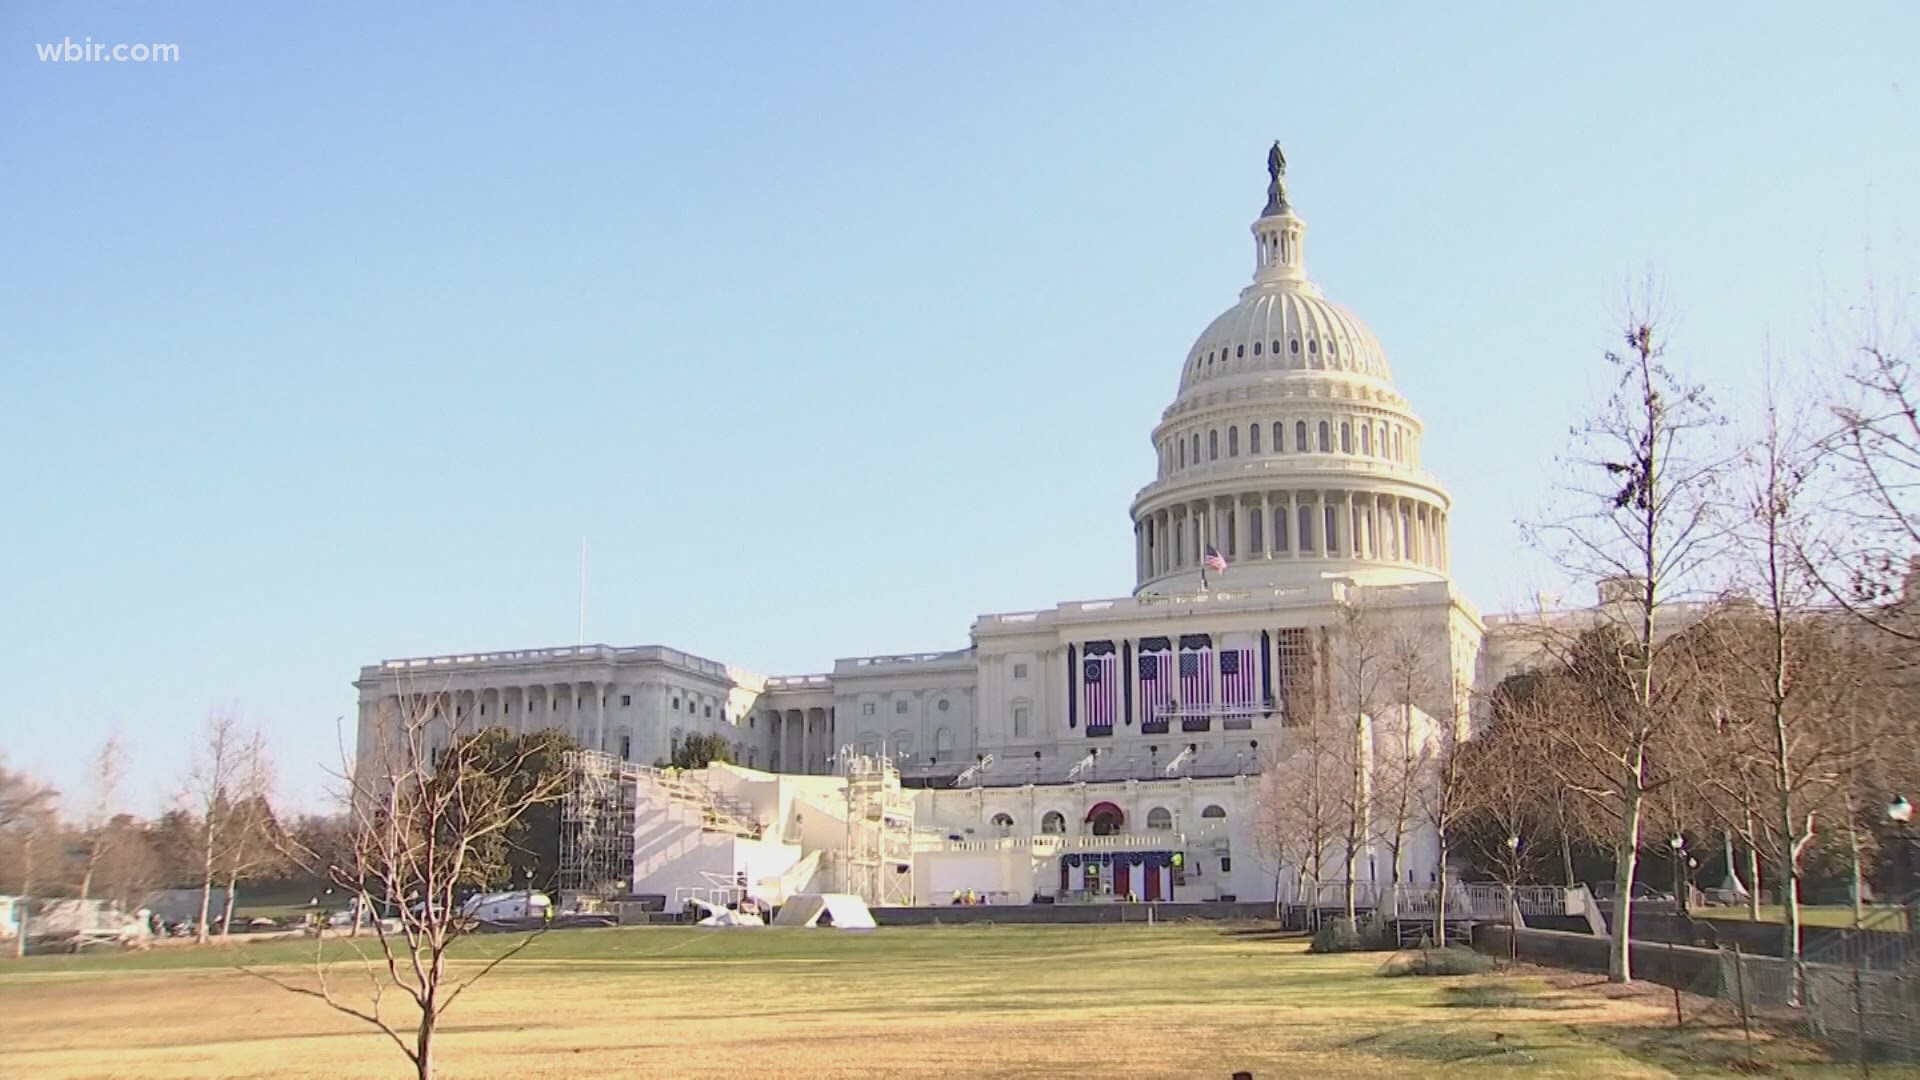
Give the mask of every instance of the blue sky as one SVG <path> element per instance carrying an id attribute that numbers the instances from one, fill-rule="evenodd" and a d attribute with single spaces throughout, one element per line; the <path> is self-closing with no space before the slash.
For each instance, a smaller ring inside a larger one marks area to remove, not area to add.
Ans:
<path id="1" fill-rule="evenodd" d="M 156 810 L 180 782 L 193 732 L 210 707 L 233 706 L 269 732 L 290 801 L 314 800 L 358 666 L 384 657 L 572 643 L 580 539 L 590 547 L 587 637 L 622 644 L 662 642 L 774 674 L 821 670 L 837 656 L 963 646 L 974 614 L 1126 593 L 1133 566 L 1127 503 L 1154 468 L 1147 438 L 1194 337 L 1246 284 L 1268 140 L 1284 139 L 1312 276 L 1372 326 L 1427 428 L 1426 463 L 1452 487 L 1456 577 L 1486 612 L 1555 585 L 1513 525 L 1545 502 L 1568 428 L 1591 406 L 1626 282 L 1652 270 L 1679 316 L 1672 358 L 1732 401 L 1752 400 L 1764 352 L 1812 370 L 1835 363 L 1824 328 L 1866 292 L 1913 281 L 1920 173 L 1912 4 L 1544 7 L 1301 5 L 863 5 L 649 5 L 7 5 L 0 15 L 0 535 L 0 752 L 71 790 L 109 733 L 133 749 L 129 807 Z M 84 38 L 179 44 L 177 64 L 40 63 L 34 44 Z"/>

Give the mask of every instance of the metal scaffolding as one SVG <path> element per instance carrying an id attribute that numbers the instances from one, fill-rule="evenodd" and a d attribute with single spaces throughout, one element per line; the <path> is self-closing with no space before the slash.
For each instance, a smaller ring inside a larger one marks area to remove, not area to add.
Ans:
<path id="1" fill-rule="evenodd" d="M 559 848 L 559 888 L 565 893 L 605 900 L 628 892 L 632 876 L 636 779 L 638 767 L 598 751 L 571 751 L 563 759 L 570 778 L 561 806 Z"/>
<path id="2" fill-rule="evenodd" d="M 847 746 L 839 756 L 846 765 L 846 846 L 839 860 L 841 891 L 860 896 L 870 907 L 911 905 L 914 901 L 913 848 L 914 803 L 911 795 L 901 789 L 898 768 L 885 756 L 856 755 Z"/>

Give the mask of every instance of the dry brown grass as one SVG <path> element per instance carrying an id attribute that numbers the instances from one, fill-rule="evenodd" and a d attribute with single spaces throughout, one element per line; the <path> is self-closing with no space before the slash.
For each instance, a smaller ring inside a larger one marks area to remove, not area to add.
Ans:
<path id="1" fill-rule="evenodd" d="M 446 1077 L 699 1076 L 1224 1076 L 1242 1068 L 1261 1078 L 1468 1075 L 1515 1067 L 1538 1076 L 1644 1077 L 1715 1073 L 1725 1057 L 1704 1032 L 1685 1045 L 1665 1036 L 1662 1010 L 1648 999 L 1609 1000 L 1506 976 L 1378 979 L 1379 956 L 1308 957 L 1301 942 L 1235 936 L 1215 926 L 1172 927 L 990 927 L 887 930 L 861 937 L 828 931 L 585 930 L 551 935 L 480 983 L 449 1012 L 437 1056 Z M 0 1074 L 39 1077 L 360 1077 L 405 1075 L 407 1065 L 391 1042 L 321 1004 L 277 989 L 231 966 L 241 962 L 310 983 L 314 973 L 285 945 L 191 958 L 210 966 L 182 968 L 182 957 L 53 958 L 0 968 L 0 1015 L 7 1019 Z M 1795 1076 L 1830 1070 L 1800 1048 L 1776 1047 Z M 499 949 L 503 940 L 475 939 L 475 953 Z"/>

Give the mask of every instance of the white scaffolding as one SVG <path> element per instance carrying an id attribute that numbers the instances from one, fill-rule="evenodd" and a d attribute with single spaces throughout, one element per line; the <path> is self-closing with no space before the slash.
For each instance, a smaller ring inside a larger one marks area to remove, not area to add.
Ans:
<path id="1" fill-rule="evenodd" d="M 627 893 L 632 875 L 635 810 L 635 775 L 638 767 L 604 753 L 593 751 L 568 751 L 563 760 L 570 778 L 561 804 L 559 848 L 559 886 L 563 894 L 606 899 Z"/>
<path id="2" fill-rule="evenodd" d="M 902 790 L 898 770 L 886 756 L 855 755 L 850 747 L 844 747 L 839 757 L 846 767 L 846 844 L 839 860 L 841 891 L 858 896 L 870 907 L 911 905 L 914 901 L 913 848 L 914 803 L 911 796 Z"/>

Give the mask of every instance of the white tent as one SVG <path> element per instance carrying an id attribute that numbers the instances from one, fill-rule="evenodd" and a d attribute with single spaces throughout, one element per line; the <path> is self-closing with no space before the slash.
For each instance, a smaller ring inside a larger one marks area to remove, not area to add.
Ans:
<path id="1" fill-rule="evenodd" d="M 830 926 L 841 929 L 872 929 L 877 927 L 870 910 L 863 899 L 856 895 L 828 893 L 803 893 L 790 896 L 774 918 L 773 926 L 815 927 L 825 918 Z"/>

